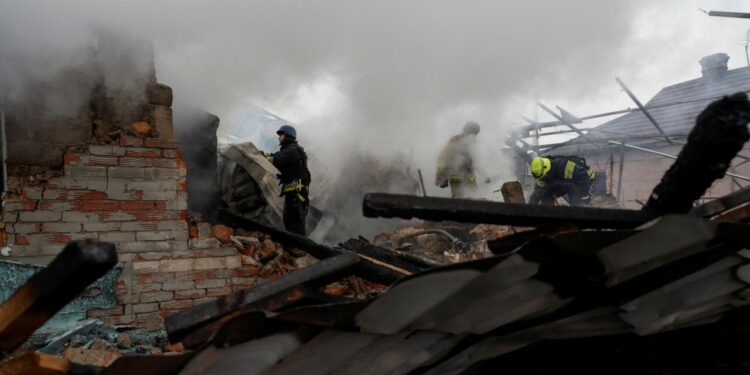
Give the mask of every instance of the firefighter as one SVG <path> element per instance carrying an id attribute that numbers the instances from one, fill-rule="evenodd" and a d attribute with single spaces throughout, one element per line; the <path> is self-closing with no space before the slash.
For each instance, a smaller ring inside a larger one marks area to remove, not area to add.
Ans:
<path id="1" fill-rule="evenodd" d="M 474 165 L 472 155 L 472 151 L 476 144 L 476 136 L 480 130 L 479 124 L 470 120 L 464 126 L 462 133 L 451 137 L 450 139 L 439 155 L 437 163 L 437 170 L 435 184 L 441 188 L 450 186 L 452 198 L 463 198 L 473 195 L 477 189 L 477 184 L 474 172 Z"/>
<path id="2" fill-rule="evenodd" d="M 571 206 L 577 206 L 588 205 L 591 198 L 590 193 L 594 172 L 586 164 L 585 159 L 574 156 L 547 156 L 533 158 L 531 165 L 531 173 L 537 183 L 528 203 L 548 205 L 554 204 L 558 197 L 567 196 L 567 200 Z"/>
<path id="3" fill-rule="evenodd" d="M 303 236 L 306 234 L 305 221 L 309 206 L 309 188 L 311 176 L 307 166 L 307 156 L 304 150 L 296 141 L 296 131 L 291 125 L 282 125 L 277 132 L 279 139 L 280 150 L 273 154 L 269 155 L 272 163 L 280 172 L 278 176 L 281 187 L 281 194 L 284 198 L 283 222 L 286 230 Z"/>

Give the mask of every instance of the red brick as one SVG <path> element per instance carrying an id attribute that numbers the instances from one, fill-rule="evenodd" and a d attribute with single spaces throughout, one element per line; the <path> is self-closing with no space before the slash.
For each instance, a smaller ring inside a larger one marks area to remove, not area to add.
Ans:
<path id="1" fill-rule="evenodd" d="M 143 198 L 143 192 L 141 191 L 134 191 L 133 194 L 135 200 L 138 201 L 142 200 Z"/>
<path id="2" fill-rule="evenodd" d="M 260 271 L 260 268 L 256 267 L 250 267 L 248 268 L 244 268 L 232 270 L 235 277 L 254 277 L 258 275 Z"/>
<path id="3" fill-rule="evenodd" d="M 193 299 L 182 299 L 180 300 L 175 300 L 167 302 L 160 303 L 160 309 L 165 310 L 171 310 L 188 309 L 193 307 Z"/>
<path id="4" fill-rule="evenodd" d="M 177 149 L 180 143 L 175 139 L 160 139 L 150 138 L 144 140 L 144 146 L 153 148 L 172 149 Z"/>
<path id="5" fill-rule="evenodd" d="M 95 200 L 93 201 L 77 201 L 77 205 L 81 211 L 117 211 L 119 208 L 119 201 Z"/>
<path id="6" fill-rule="evenodd" d="M 107 196 L 105 192 L 91 191 L 69 191 L 70 200 L 106 200 Z"/>
<path id="7" fill-rule="evenodd" d="M 48 242 L 51 243 L 67 243 L 71 241 L 72 239 L 70 235 L 60 234 L 53 234 L 48 236 Z"/>
<path id="8" fill-rule="evenodd" d="M 122 210 L 131 211 L 151 210 L 155 209 L 155 202 L 151 201 L 143 201 L 137 200 L 139 201 L 127 201 L 119 203 Z"/>
<path id="9" fill-rule="evenodd" d="M 161 211 L 166 211 L 166 202 L 162 201 L 156 201 L 158 202 L 154 202 L 154 210 Z"/>
<path id="10" fill-rule="evenodd" d="M 0 232 L 0 246 L 5 246 L 7 243 L 7 238 L 5 233 L 1 231 Z"/>
<path id="11" fill-rule="evenodd" d="M 187 166 L 185 162 L 181 159 L 177 159 L 177 165 L 178 169 L 185 170 L 187 169 Z"/>
<path id="12" fill-rule="evenodd" d="M 29 243 L 28 239 L 26 236 L 22 235 L 15 235 L 15 244 L 20 245 L 28 245 Z"/>
<path id="13" fill-rule="evenodd" d="M 194 290 L 191 290 L 175 291 L 175 300 L 190 299 L 201 298 L 206 296 L 206 290 L 204 289 L 198 289 Z"/>
<path id="14" fill-rule="evenodd" d="M 64 155 L 64 164 L 67 165 L 73 164 L 80 161 L 80 156 L 82 155 L 75 153 L 68 153 Z"/>
<path id="15" fill-rule="evenodd" d="M 115 156 L 86 156 L 85 158 L 84 165 L 89 166 L 118 166 L 118 158 Z"/>
<path id="16" fill-rule="evenodd" d="M 186 180 L 179 180 L 178 183 L 178 190 L 182 191 L 186 191 L 187 189 L 187 187 Z"/>

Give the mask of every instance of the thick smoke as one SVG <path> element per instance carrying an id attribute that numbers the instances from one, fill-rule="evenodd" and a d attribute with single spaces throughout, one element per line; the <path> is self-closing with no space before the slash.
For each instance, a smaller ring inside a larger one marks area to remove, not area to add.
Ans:
<path id="1" fill-rule="evenodd" d="M 297 124 L 300 140 L 314 159 L 313 172 L 319 186 L 340 195 L 354 194 L 340 187 L 363 185 L 356 177 L 365 168 L 392 167 L 416 175 L 417 168 L 422 170 L 428 194 L 446 196 L 448 192 L 433 186 L 436 155 L 450 136 L 459 132 L 466 120 L 475 120 L 483 127 L 478 139 L 479 166 L 494 182 L 483 189 L 487 198 L 500 199 L 491 193 L 505 179 L 513 178 L 507 158 L 498 150 L 509 126 L 519 124 L 519 114 L 530 114 L 529 102 L 538 98 L 578 111 L 599 110 L 612 103 L 628 106 L 611 79 L 619 74 L 646 96 L 695 67 L 693 54 L 705 55 L 716 52 L 716 43 L 693 30 L 694 22 L 703 22 L 704 32 L 717 25 L 698 12 L 699 1 L 659 3 L 640 1 L 459 1 L 236 1 L 207 2 L 187 1 L 1 1 L 0 10 L 0 85 L 17 88 L 21 74 L 52 75 L 81 60 L 80 50 L 95 42 L 97 31 L 103 28 L 153 43 L 158 79 L 174 88 L 176 107 L 189 103 L 219 115 L 224 129 L 230 127 L 252 103 Z M 683 70 L 673 67 L 653 68 L 658 61 L 649 54 L 656 51 L 673 63 L 685 51 L 690 51 Z M 653 42 L 676 40 L 680 50 Z M 724 2 L 725 9 L 742 10 L 737 2 Z M 692 25 L 684 34 L 701 42 L 681 39 L 685 25 Z M 686 19 L 678 24 L 673 21 L 675 11 Z M 341 201 L 357 201 L 350 196 L 341 196 Z M 739 40 L 744 35 L 724 34 Z M 328 197 L 332 208 L 337 196 Z M 694 45 L 706 47 L 696 52 Z"/>

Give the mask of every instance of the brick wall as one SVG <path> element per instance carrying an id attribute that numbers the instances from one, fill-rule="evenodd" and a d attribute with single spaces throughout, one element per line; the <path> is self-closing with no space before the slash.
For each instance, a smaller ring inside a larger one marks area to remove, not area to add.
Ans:
<path id="1" fill-rule="evenodd" d="M 259 271 L 254 260 L 240 254 L 235 247 L 223 244 L 211 235 L 209 224 L 199 223 L 191 230 L 187 212 L 186 167 L 180 157 L 175 140 L 122 137 L 117 145 L 91 145 L 65 153 L 63 170 L 55 176 L 29 184 L 18 180 L 20 194 L 10 195 L 4 202 L 3 213 L 5 244 L 10 250 L 10 255 L 0 258 L 46 265 L 70 240 L 91 239 L 114 242 L 124 269 L 117 284 L 117 294 L 122 305 L 114 309 L 89 311 L 89 315 L 110 323 L 133 323 L 145 329 L 161 328 L 164 316 L 222 294 L 255 285 Z"/>

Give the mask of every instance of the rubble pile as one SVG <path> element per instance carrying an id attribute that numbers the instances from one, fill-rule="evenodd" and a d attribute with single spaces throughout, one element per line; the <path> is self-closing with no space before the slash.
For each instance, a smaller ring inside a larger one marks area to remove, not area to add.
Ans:
<path id="1" fill-rule="evenodd" d="M 373 244 L 377 246 L 407 252 L 414 255 L 432 260 L 442 264 L 450 264 L 485 258 L 493 254 L 486 247 L 486 241 L 500 238 L 516 232 L 514 228 L 503 225 L 495 225 L 481 224 L 477 225 L 456 223 L 425 222 L 421 225 L 405 227 L 389 233 L 382 233 L 374 237 Z"/>

